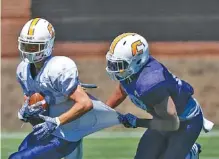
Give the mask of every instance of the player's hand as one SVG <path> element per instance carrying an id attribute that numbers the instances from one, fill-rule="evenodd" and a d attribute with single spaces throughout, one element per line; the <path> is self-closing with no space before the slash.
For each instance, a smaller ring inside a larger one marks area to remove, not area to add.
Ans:
<path id="1" fill-rule="evenodd" d="M 41 102 L 36 103 L 33 107 L 32 104 L 30 107 L 29 104 L 30 97 L 27 97 L 27 98 L 22 106 L 18 112 L 18 118 L 23 121 L 26 122 L 28 122 L 28 118 L 32 116 L 35 116 L 44 112 L 45 111 L 41 105 Z"/>
<path id="2" fill-rule="evenodd" d="M 33 127 L 34 131 L 35 130 L 37 131 L 33 134 L 36 136 L 37 136 L 37 140 L 41 140 L 46 138 L 59 127 L 60 123 L 59 119 L 57 118 L 59 117 L 54 118 L 47 116 L 41 115 L 40 113 L 39 117 L 45 121 L 46 122 L 44 122 Z"/>
<path id="3" fill-rule="evenodd" d="M 119 114 L 118 118 L 121 123 L 127 128 L 137 128 L 136 123 L 136 122 L 138 118 L 132 114 L 129 113 L 124 115 L 120 114 Z"/>

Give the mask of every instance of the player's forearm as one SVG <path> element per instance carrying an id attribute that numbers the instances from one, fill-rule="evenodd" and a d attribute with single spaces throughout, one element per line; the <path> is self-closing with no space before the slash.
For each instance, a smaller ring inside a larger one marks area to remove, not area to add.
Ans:
<path id="1" fill-rule="evenodd" d="M 115 108 L 116 107 L 124 101 L 127 95 L 122 88 L 120 84 L 116 87 L 116 89 L 112 95 L 110 96 L 106 102 L 106 104 L 112 108 Z"/>
<path id="2" fill-rule="evenodd" d="M 75 103 L 73 107 L 69 110 L 58 117 L 60 121 L 60 124 L 63 125 L 72 121 L 80 117 L 85 114 L 93 108 L 93 107 L 92 103 L 83 104 L 79 103 Z"/>
<path id="3" fill-rule="evenodd" d="M 121 103 L 125 100 L 126 96 L 124 97 L 125 96 L 120 97 L 115 95 L 117 94 L 112 95 L 106 102 L 106 106 L 107 105 L 114 109 L 115 108 Z"/>
<path id="4" fill-rule="evenodd" d="M 142 127 L 151 129 L 155 129 L 161 131 L 173 131 L 178 130 L 180 123 L 179 118 L 177 116 L 173 116 L 168 119 L 161 119 L 157 118 L 149 119 L 137 119 L 136 124 L 137 127 Z"/>

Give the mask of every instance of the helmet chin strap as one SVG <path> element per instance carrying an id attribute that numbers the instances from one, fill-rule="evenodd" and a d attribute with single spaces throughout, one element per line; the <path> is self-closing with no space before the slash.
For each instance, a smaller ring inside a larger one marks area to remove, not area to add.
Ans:
<path id="1" fill-rule="evenodd" d="M 126 84 L 129 84 L 130 83 L 137 78 L 137 74 L 132 74 L 132 75 L 125 79 Z"/>

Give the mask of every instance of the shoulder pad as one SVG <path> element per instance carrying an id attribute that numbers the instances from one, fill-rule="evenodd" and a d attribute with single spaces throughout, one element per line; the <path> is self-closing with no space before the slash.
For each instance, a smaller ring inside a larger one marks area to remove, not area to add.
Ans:
<path id="1" fill-rule="evenodd" d="M 76 73 L 77 71 L 77 67 L 74 61 L 71 59 L 67 57 L 63 56 L 56 56 L 54 57 L 48 61 L 47 65 L 48 69 L 48 75 L 53 76 L 55 75 L 58 76 L 64 72 L 71 69 L 75 71 Z"/>
<path id="2" fill-rule="evenodd" d="M 24 62 L 25 61 L 21 61 L 19 65 L 17 66 L 16 75 L 18 78 L 23 79 L 27 79 L 27 69 L 28 63 Z"/>
<path id="3" fill-rule="evenodd" d="M 136 90 L 138 91 L 139 95 L 141 95 L 152 89 L 154 87 L 162 82 L 166 81 L 164 74 L 164 69 L 162 65 L 158 63 L 154 64 L 153 62 L 152 64 L 145 67 L 140 74 L 137 80 L 136 85 Z"/>
<path id="4" fill-rule="evenodd" d="M 46 66 L 48 70 L 45 72 L 48 72 L 48 77 L 51 83 L 51 84 L 55 89 L 56 90 L 68 96 L 71 92 L 72 93 L 78 84 L 78 71 L 75 63 L 74 62 L 74 61 L 67 57 L 61 56 L 56 56 L 49 60 Z"/>

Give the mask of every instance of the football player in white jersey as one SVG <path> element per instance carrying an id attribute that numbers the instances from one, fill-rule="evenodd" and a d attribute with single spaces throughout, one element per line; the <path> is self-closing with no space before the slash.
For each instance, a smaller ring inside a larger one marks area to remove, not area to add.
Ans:
<path id="1" fill-rule="evenodd" d="M 44 159 L 48 158 L 55 159 L 60 159 L 70 154 L 69 158 L 74 159 L 82 159 L 82 154 L 81 139 L 85 136 L 104 128 L 119 124 L 117 112 L 84 91 L 80 84 L 78 77 L 78 71 L 74 61 L 67 57 L 61 56 L 52 56 L 55 35 L 55 31 L 51 23 L 44 19 L 40 18 L 35 18 L 27 22 L 24 26 L 18 39 L 18 47 L 22 60 L 20 64 L 18 65 L 16 74 L 18 82 L 19 82 L 23 90 L 24 94 L 27 98 L 22 107 L 18 112 L 18 116 L 22 121 L 31 123 L 34 125 L 33 130 L 23 141 L 19 147 L 18 152 L 13 153 L 9 158 L 12 159 Z M 48 109 L 45 113 L 40 105 L 34 109 L 33 107 L 29 107 L 29 97 L 35 93 L 39 93 L 43 95 L 48 105 Z M 39 123 L 39 118 L 42 121 Z"/>

